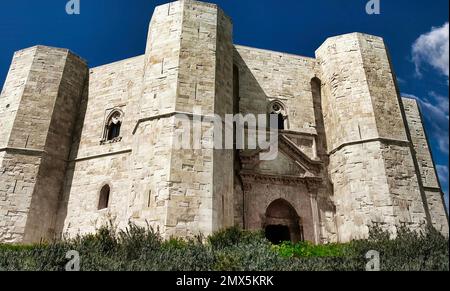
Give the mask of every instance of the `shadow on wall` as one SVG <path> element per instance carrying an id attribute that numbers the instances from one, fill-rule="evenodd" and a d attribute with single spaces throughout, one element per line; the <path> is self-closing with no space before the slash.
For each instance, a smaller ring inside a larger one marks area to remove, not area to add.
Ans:
<path id="1" fill-rule="evenodd" d="M 69 157 L 69 161 L 67 164 L 66 175 L 63 187 L 59 196 L 59 205 L 55 223 L 55 237 L 58 238 L 63 234 L 64 223 L 67 216 L 68 205 L 69 199 L 69 195 L 71 191 L 74 174 L 75 167 L 75 163 L 74 161 L 78 155 L 81 139 L 82 132 L 88 103 L 89 93 L 89 76 L 86 81 L 85 88 L 78 111 L 79 113 L 74 131 L 71 151 Z"/>
<path id="2" fill-rule="evenodd" d="M 244 115 L 249 113 L 256 114 L 267 114 L 267 105 L 269 104 L 270 100 L 261 86 L 254 76 L 252 72 L 245 62 L 236 48 L 234 50 L 234 63 L 238 66 L 239 70 L 239 106 L 240 112 Z M 270 97 L 276 97 L 275 95 Z"/>
<path id="3" fill-rule="evenodd" d="M 267 105 L 269 102 L 269 98 L 264 91 L 245 62 L 235 47 L 234 50 L 234 64 L 239 73 L 234 75 L 239 80 L 234 80 L 234 89 L 236 90 L 234 96 L 234 103 L 239 105 L 234 105 L 234 114 L 239 113 L 245 115 L 249 113 L 256 114 L 266 114 Z M 240 174 L 242 167 L 239 155 L 239 151 L 235 151 L 235 184 L 234 186 L 235 224 L 242 226 L 244 228 L 248 228 L 246 221 L 246 207 L 244 186 Z"/>

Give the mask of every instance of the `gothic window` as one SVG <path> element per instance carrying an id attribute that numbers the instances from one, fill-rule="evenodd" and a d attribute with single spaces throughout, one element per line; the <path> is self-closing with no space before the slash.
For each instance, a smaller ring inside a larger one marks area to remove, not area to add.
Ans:
<path id="1" fill-rule="evenodd" d="M 99 200 L 98 205 L 98 210 L 100 210 L 108 208 L 109 204 L 110 192 L 110 186 L 108 185 L 104 185 L 106 186 L 103 186 L 100 192 Z"/>
<path id="2" fill-rule="evenodd" d="M 102 144 L 107 142 L 110 143 L 117 142 L 121 141 L 121 129 L 123 117 L 123 115 L 122 111 L 116 109 L 111 112 L 106 120 L 102 142 Z"/>
<path id="3" fill-rule="evenodd" d="M 268 113 L 271 115 L 276 115 L 277 117 L 277 124 L 274 126 L 276 127 L 280 130 L 284 130 L 288 128 L 288 117 L 286 108 L 284 104 L 280 101 L 279 100 L 275 100 L 270 103 L 268 107 Z"/>

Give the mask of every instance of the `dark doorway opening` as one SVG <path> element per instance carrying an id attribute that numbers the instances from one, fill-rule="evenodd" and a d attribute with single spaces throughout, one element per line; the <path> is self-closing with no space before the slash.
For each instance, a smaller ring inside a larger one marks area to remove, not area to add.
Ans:
<path id="1" fill-rule="evenodd" d="M 268 225 L 265 230 L 265 234 L 267 239 L 274 244 L 279 244 L 286 241 L 291 241 L 290 230 L 288 226 L 282 225 Z"/>
<path id="2" fill-rule="evenodd" d="M 302 222 L 296 211 L 290 203 L 283 199 L 279 199 L 272 202 L 267 208 L 263 228 L 265 231 L 266 238 L 270 241 L 275 244 L 285 241 L 291 241 L 295 243 L 304 240 Z"/>

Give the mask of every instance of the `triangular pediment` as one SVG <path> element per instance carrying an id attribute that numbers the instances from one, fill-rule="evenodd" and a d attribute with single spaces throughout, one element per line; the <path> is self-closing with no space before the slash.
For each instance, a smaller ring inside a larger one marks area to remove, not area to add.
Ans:
<path id="1" fill-rule="evenodd" d="M 280 151 L 276 159 L 275 160 L 263 161 L 260 162 L 255 169 L 258 172 L 263 174 L 297 176 L 303 175 L 307 172 L 301 164 L 297 162 L 288 156 L 284 153 Z"/>
<path id="2" fill-rule="evenodd" d="M 243 169 L 242 173 L 248 174 L 261 175 L 275 176 L 295 178 L 314 177 L 319 177 L 322 165 L 321 161 L 311 159 L 297 144 L 285 135 L 280 135 L 278 148 L 278 152 L 275 159 L 271 160 L 260 160 L 259 157 L 262 150 L 256 150 L 242 151 L 240 155 Z"/>

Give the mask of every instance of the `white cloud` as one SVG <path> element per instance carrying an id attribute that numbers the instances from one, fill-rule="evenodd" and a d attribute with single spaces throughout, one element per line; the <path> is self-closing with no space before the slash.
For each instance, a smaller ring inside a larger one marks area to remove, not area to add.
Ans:
<path id="1" fill-rule="evenodd" d="M 447 184 L 448 182 L 449 170 L 448 166 L 442 165 L 437 165 L 437 171 L 441 182 Z"/>
<path id="2" fill-rule="evenodd" d="M 409 98 L 416 99 L 420 103 L 422 108 L 425 112 L 426 117 L 430 117 L 434 120 L 433 124 L 440 125 L 444 122 L 447 123 L 449 120 L 449 100 L 448 98 L 430 91 L 429 95 L 432 97 L 433 101 L 430 101 L 431 98 L 420 98 L 414 95 L 410 94 L 404 94 L 402 95 Z"/>
<path id="3" fill-rule="evenodd" d="M 437 70 L 448 78 L 449 76 L 449 23 L 447 22 L 441 27 L 433 27 L 431 31 L 420 36 L 414 43 L 412 47 L 412 55 L 416 68 L 416 72 L 421 76 L 421 69 L 425 63 Z"/>

